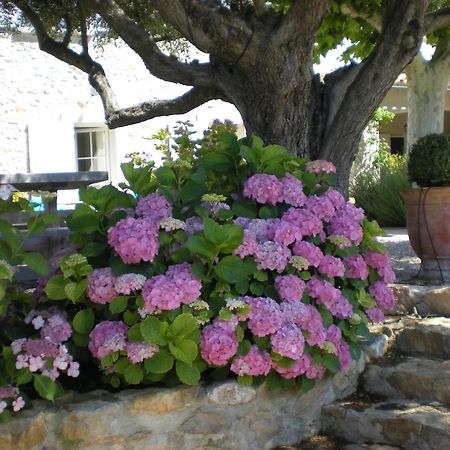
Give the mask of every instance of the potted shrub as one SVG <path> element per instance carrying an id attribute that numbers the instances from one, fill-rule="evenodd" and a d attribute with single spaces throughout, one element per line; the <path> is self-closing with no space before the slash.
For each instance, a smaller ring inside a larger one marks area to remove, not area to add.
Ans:
<path id="1" fill-rule="evenodd" d="M 440 134 L 429 134 L 419 139 L 412 147 L 409 157 L 408 170 L 410 181 L 419 187 L 402 190 L 402 196 L 405 201 L 407 210 L 407 228 L 412 247 L 421 260 L 421 267 L 419 278 L 425 280 L 437 280 L 446 281 L 450 280 L 450 137 L 447 133 Z"/>

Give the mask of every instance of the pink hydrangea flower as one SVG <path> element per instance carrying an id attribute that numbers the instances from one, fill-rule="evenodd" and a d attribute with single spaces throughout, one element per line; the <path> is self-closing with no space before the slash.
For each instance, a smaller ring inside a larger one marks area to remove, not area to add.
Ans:
<path id="1" fill-rule="evenodd" d="M 274 229 L 275 225 L 279 222 L 279 219 L 253 219 L 247 225 L 246 229 L 255 236 L 258 243 L 264 242 L 269 240 L 273 240 L 274 234 Z"/>
<path id="2" fill-rule="evenodd" d="M 354 256 L 349 256 L 344 259 L 344 262 L 347 268 L 347 275 L 349 278 L 365 280 L 369 276 L 369 271 L 366 263 L 361 255 L 352 255 Z"/>
<path id="3" fill-rule="evenodd" d="M 281 311 L 279 304 L 270 298 L 262 297 L 258 297 L 254 298 L 250 297 L 243 297 L 243 301 L 244 301 L 251 306 L 251 310 L 248 317 L 249 317 L 248 326 L 252 333 L 261 337 L 274 333 L 281 327 L 282 321 Z"/>
<path id="4" fill-rule="evenodd" d="M 266 352 L 260 351 L 256 345 L 252 345 L 251 349 L 247 355 L 235 357 L 231 365 L 230 370 L 239 376 L 243 376 L 247 375 L 254 376 L 268 375 L 272 365 L 272 361 L 270 355 Z"/>
<path id="5" fill-rule="evenodd" d="M 344 198 L 341 193 L 331 187 L 327 188 L 329 189 L 321 196 L 331 201 L 332 204 L 334 205 L 335 209 L 338 209 L 346 203 L 345 199 Z"/>
<path id="6" fill-rule="evenodd" d="M 296 207 L 300 207 L 304 205 L 306 198 L 305 194 L 303 192 L 303 186 L 301 182 L 295 177 L 291 174 L 287 173 L 281 181 L 282 185 L 282 198 L 285 203 L 292 206 Z"/>
<path id="7" fill-rule="evenodd" d="M 319 380 L 322 379 L 326 372 L 326 368 L 324 366 L 311 362 L 311 364 L 310 365 L 305 373 L 306 378 L 311 379 L 315 379 Z"/>
<path id="8" fill-rule="evenodd" d="M 264 269 L 275 270 L 278 272 L 282 272 L 286 267 L 292 254 L 289 248 L 277 242 L 271 241 L 267 241 L 258 245 L 256 252 L 254 256 L 257 263 L 258 269 Z"/>
<path id="9" fill-rule="evenodd" d="M 327 306 L 331 314 L 336 317 L 342 319 L 350 318 L 353 313 L 353 308 L 351 304 L 347 299 L 342 296 L 340 296 L 332 303 Z"/>
<path id="10" fill-rule="evenodd" d="M 127 273 L 129 274 L 124 274 L 117 277 L 114 282 L 114 289 L 117 293 L 126 295 L 130 295 L 131 293 L 136 291 L 141 290 L 147 278 L 144 275 L 132 273 Z"/>
<path id="11" fill-rule="evenodd" d="M 307 291 L 310 297 L 314 298 L 318 304 L 323 304 L 328 308 L 335 303 L 337 299 L 341 297 L 341 293 L 339 289 L 335 288 L 332 284 L 316 276 L 314 276 L 307 282 L 306 287 Z"/>
<path id="12" fill-rule="evenodd" d="M 273 241 L 280 243 L 287 246 L 297 241 L 300 241 L 303 237 L 300 231 L 299 227 L 289 222 L 282 220 L 278 222 L 273 226 L 273 231 L 274 235 L 273 237 Z"/>
<path id="13" fill-rule="evenodd" d="M 297 241 L 293 248 L 293 254 L 304 258 L 307 260 L 310 266 L 317 267 L 319 266 L 321 261 L 324 256 L 322 252 L 319 247 L 312 243 L 305 241 Z"/>
<path id="14" fill-rule="evenodd" d="M 202 219 L 199 217 L 190 217 L 185 220 L 185 227 L 186 225 L 185 231 L 187 235 L 193 235 L 194 233 L 203 231 L 203 227 L 204 228 Z"/>
<path id="15" fill-rule="evenodd" d="M 331 200 L 326 197 L 322 196 L 321 197 L 314 195 L 314 196 L 308 196 L 305 204 L 305 208 L 316 216 L 321 220 L 328 221 L 334 216 L 336 209 Z"/>
<path id="16" fill-rule="evenodd" d="M 323 232 L 323 224 L 321 219 L 313 213 L 305 209 L 291 207 L 282 217 L 282 220 L 289 222 L 295 225 L 299 228 L 300 232 L 303 236 L 314 236 Z"/>
<path id="17" fill-rule="evenodd" d="M 373 284 L 373 285 L 369 287 L 370 294 L 374 297 L 377 304 L 380 309 L 384 311 L 391 311 L 395 306 L 395 297 L 391 289 L 387 286 L 386 282 L 378 281 Z"/>
<path id="18" fill-rule="evenodd" d="M 350 364 L 352 360 L 349 344 L 345 341 L 341 341 L 340 345 L 337 350 L 337 354 L 340 364 L 340 371 L 345 371 L 346 369 Z"/>
<path id="19" fill-rule="evenodd" d="M 327 230 L 329 235 L 342 236 L 346 238 L 358 246 L 360 244 L 363 238 L 363 230 L 359 223 L 344 217 L 336 216 L 331 219 L 331 220 Z"/>
<path id="20" fill-rule="evenodd" d="M 56 343 L 61 343 L 67 341 L 71 337 L 72 333 L 72 328 L 64 313 L 59 311 L 49 311 L 48 316 L 44 325 L 40 331 L 42 337 L 50 340 Z"/>
<path id="21" fill-rule="evenodd" d="M 98 359 L 102 359 L 111 353 L 123 350 L 126 348 L 127 341 L 128 327 L 121 321 L 103 321 L 96 325 L 89 335 L 90 340 L 88 347 L 93 356 Z"/>
<path id="22" fill-rule="evenodd" d="M 72 355 L 70 355 L 66 346 L 61 343 L 54 342 L 48 338 L 42 338 L 38 339 L 21 339 L 13 342 L 11 346 L 16 357 L 16 367 L 18 370 L 26 368 L 31 372 L 38 372 L 54 381 L 59 377 L 60 373 L 65 371 L 68 376 L 78 376 L 72 374 L 70 369 L 78 364 L 73 359 Z"/>
<path id="23" fill-rule="evenodd" d="M 336 214 L 338 216 L 354 222 L 361 222 L 364 218 L 364 210 L 361 208 L 356 207 L 355 205 L 349 202 L 345 202 L 337 211 Z"/>
<path id="24" fill-rule="evenodd" d="M 283 378 L 290 379 L 295 378 L 306 373 L 312 363 L 312 359 L 310 355 L 305 353 L 300 358 L 296 360 L 295 364 L 288 368 L 281 367 L 275 362 L 273 362 L 272 366 L 275 371 L 280 374 Z"/>
<path id="25" fill-rule="evenodd" d="M 251 198 L 262 204 L 269 204 L 274 205 L 279 202 L 283 201 L 283 196 L 282 194 L 283 186 L 279 179 L 276 176 L 267 174 L 256 174 L 248 178 L 244 184 L 243 193 L 244 197 Z"/>
<path id="26" fill-rule="evenodd" d="M 150 344 L 144 341 L 140 342 L 127 342 L 126 345 L 127 356 L 129 360 L 132 364 L 138 364 L 144 361 L 144 360 L 152 358 L 159 350 L 159 346 Z"/>
<path id="27" fill-rule="evenodd" d="M 108 242 L 125 263 L 130 264 L 136 264 L 142 261 L 148 262 L 152 262 L 158 252 L 159 247 L 158 232 L 158 227 L 156 223 L 149 219 L 141 218 L 137 219 L 131 218 L 126 218 L 121 220 L 114 226 L 108 230 Z"/>
<path id="28" fill-rule="evenodd" d="M 213 324 L 208 325 L 203 329 L 200 341 L 200 349 L 202 358 L 209 364 L 217 366 L 223 366 L 237 353 L 238 343 L 235 331 L 235 326 L 225 325 L 220 321 L 216 320 Z"/>
<path id="29" fill-rule="evenodd" d="M 183 304 L 189 304 L 195 301 L 200 295 L 202 285 L 200 280 L 192 274 L 190 264 L 185 263 L 171 266 L 170 266 L 164 275 L 157 275 L 147 280 L 144 284 L 142 291 L 146 311 L 151 313 L 157 310 L 171 310 L 176 309 Z"/>
<path id="30" fill-rule="evenodd" d="M 25 317 L 24 322 L 33 324 L 35 330 L 40 330 L 41 337 L 48 339 L 57 344 L 67 341 L 72 336 L 72 328 L 68 320 L 65 312 L 61 311 L 54 307 L 48 309 L 39 311 L 33 310 Z"/>
<path id="31" fill-rule="evenodd" d="M 136 215 L 153 221 L 158 223 L 162 220 L 172 216 L 172 206 L 164 196 L 158 193 L 153 193 L 146 196 L 139 198 L 137 203 L 136 210 Z"/>
<path id="32" fill-rule="evenodd" d="M 13 411 L 16 412 L 17 412 L 24 408 L 25 404 L 25 402 L 21 396 L 18 396 L 12 403 Z"/>
<path id="33" fill-rule="evenodd" d="M 387 283 L 393 283 L 395 280 L 395 274 L 390 264 L 390 259 L 389 255 L 377 252 L 367 251 L 364 255 L 364 259 L 369 266 L 376 269 L 381 280 Z"/>
<path id="34" fill-rule="evenodd" d="M 118 296 L 118 292 L 114 289 L 115 279 L 113 275 L 110 266 L 105 268 L 96 269 L 89 275 L 88 280 L 87 295 L 90 300 L 95 303 L 104 304 L 110 303 L 114 297 Z"/>
<path id="35" fill-rule="evenodd" d="M 271 336 L 271 343 L 273 351 L 283 356 L 296 360 L 300 358 L 303 354 L 305 341 L 302 333 L 298 326 L 293 323 L 286 323 Z"/>
<path id="36" fill-rule="evenodd" d="M 325 329 L 324 329 L 321 316 L 315 306 L 308 304 L 304 304 L 300 302 L 285 302 L 287 301 L 281 303 L 280 307 L 282 314 L 282 323 L 294 323 L 301 329 L 307 331 L 309 335 L 307 336 L 306 341 L 311 346 L 316 345 L 320 347 L 325 343 L 326 337 Z"/>
<path id="37" fill-rule="evenodd" d="M 281 299 L 289 301 L 298 301 L 302 298 L 305 287 L 306 286 L 304 281 L 298 277 L 294 275 L 285 275 L 283 276 L 277 276 L 275 279 L 275 287 Z"/>
<path id="38" fill-rule="evenodd" d="M 306 163 L 305 169 L 309 172 L 312 173 L 320 174 L 325 173 L 334 173 L 336 172 L 336 168 L 334 164 L 328 161 L 324 160 L 314 160 Z"/>
<path id="39" fill-rule="evenodd" d="M 385 318 L 384 314 L 382 310 L 376 307 L 366 309 L 365 312 L 370 322 L 375 323 L 383 323 L 385 319 Z"/>
<path id="40" fill-rule="evenodd" d="M 343 277 L 345 272 L 345 268 L 343 262 L 340 258 L 329 255 L 325 255 L 321 260 L 318 270 L 321 273 L 331 278 L 334 277 Z"/>
<path id="41" fill-rule="evenodd" d="M 258 243 L 255 235 L 248 230 L 244 230 L 244 235 L 243 239 L 242 244 L 237 247 L 233 252 L 233 255 L 237 255 L 243 258 L 250 255 L 254 255 L 256 252 L 258 247 Z"/>

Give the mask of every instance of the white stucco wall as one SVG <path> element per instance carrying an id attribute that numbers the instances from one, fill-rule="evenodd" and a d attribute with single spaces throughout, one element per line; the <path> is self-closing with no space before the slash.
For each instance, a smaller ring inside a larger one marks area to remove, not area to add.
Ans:
<path id="1" fill-rule="evenodd" d="M 41 51 L 31 35 L 23 34 L 15 37 L 0 37 L 0 173 L 29 172 L 66 172 L 76 170 L 76 158 L 74 128 L 77 124 L 104 124 L 104 114 L 100 99 L 89 85 L 85 74 L 76 68 L 68 65 Z M 104 50 L 92 49 L 92 53 L 104 67 L 121 106 L 128 106 L 144 100 L 173 98 L 185 92 L 188 87 L 162 81 L 150 75 L 139 57 L 123 44 L 105 46 Z M 177 120 L 190 120 L 200 133 L 215 119 L 229 119 L 237 123 L 243 122 L 235 107 L 220 101 L 212 101 L 184 115 L 157 118 L 143 123 L 110 131 L 109 138 L 111 155 L 109 168 L 112 182 L 117 183 L 121 180 L 119 165 L 125 160 L 125 154 L 134 151 L 145 151 L 158 160 L 159 156 L 154 150 L 154 143 L 148 138 L 157 130 L 168 125 L 173 127 Z M 74 45 L 74 49 L 79 50 L 79 46 Z"/>

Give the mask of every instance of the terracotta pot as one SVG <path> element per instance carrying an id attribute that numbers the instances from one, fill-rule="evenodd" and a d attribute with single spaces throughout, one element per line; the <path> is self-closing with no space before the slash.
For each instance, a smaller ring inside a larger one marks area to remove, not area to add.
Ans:
<path id="1" fill-rule="evenodd" d="M 450 187 L 434 187 L 432 188 L 415 188 L 402 190 L 401 194 L 405 202 L 407 211 L 407 225 L 410 242 L 414 250 L 422 261 L 421 268 L 418 279 L 429 280 L 450 281 Z"/>

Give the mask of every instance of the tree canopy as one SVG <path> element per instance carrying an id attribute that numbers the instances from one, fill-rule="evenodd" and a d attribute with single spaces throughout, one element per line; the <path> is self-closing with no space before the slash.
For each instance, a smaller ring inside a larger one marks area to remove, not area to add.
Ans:
<path id="1" fill-rule="evenodd" d="M 267 141 L 284 144 L 292 153 L 330 159 L 337 164 L 339 172 L 346 178 L 357 148 L 357 142 L 370 117 L 398 75 L 416 54 L 424 36 L 428 35 L 432 42 L 450 33 L 450 1 L 407 0 L 167 0 L 0 0 L 3 29 L 9 30 L 30 24 L 34 28 L 41 49 L 59 59 L 84 71 L 103 100 L 107 125 L 113 128 L 141 122 L 157 116 L 184 113 L 212 99 L 222 99 L 234 104 L 242 115 L 247 131 L 257 133 Z M 102 66 L 91 55 L 89 38 L 91 34 L 100 39 L 120 37 L 140 57 L 151 74 L 159 78 L 191 87 L 184 95 L 170 100 L 150 101 L 127 107 L 119 105 Z M 348 65 L 322 78 L 312 72 L 312 66 L 319 56 L 340 44 L 345 37 L 353 43 L 343 56 Z M 188 61 L 175 55 L 187 42 L 209 55 L 209 62 Z M 74 34 L 80 37 L 81 49 L 78 53 L 69 44 Z M 173 44 L 161 47 L 162 41 Z"/>

